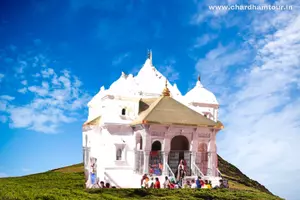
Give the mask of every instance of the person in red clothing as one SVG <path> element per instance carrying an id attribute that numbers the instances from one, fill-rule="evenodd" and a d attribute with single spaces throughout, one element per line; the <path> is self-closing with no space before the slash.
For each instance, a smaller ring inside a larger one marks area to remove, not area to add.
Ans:
<path id="1" fill-rule="evenodd" d="M 154 186 L 154 188 L 159 189 L 160 189 L 160 182 L 158 178 L 156 176 L 155 181 L 156 179 Z"/>
<path id="2" fill-rule="evenodd" d="M 143 188 L 143 183 L 146 178 L 147 178 L 147 174 L 145 174 L 142 176 L 141 183 L 141 188 Z"/>

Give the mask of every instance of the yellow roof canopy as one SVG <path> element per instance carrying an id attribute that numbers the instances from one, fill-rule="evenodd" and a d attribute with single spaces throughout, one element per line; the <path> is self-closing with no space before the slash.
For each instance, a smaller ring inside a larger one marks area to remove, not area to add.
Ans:
<path id="1" fill-rule="evenodd" d="M 149 105 L 150 102 L 148 102 L 149 108 L 141 112 L 137 120 L 133 121 L 132 125 L 143 124 L 154 124 L 177 125 L 195 126 L 216 127 L 217 123 L 207 118 L 195 111 L 182 104 L 169 96 L 162 96 L 155 101 Z"/>

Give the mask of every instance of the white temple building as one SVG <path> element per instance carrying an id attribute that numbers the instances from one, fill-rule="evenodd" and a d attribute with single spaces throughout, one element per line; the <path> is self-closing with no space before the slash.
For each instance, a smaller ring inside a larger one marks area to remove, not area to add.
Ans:
<path id="1" fill-rule="evenodd" d="M 218 161 L 216 143 L 216 134 L 223 128 L 223 124 L 218 120 L 218 114 L 219 104 L 214 94 L 206 89 L 201 83 L 200 78 L 195 83 L 195 87 L 183 96 L 175 84 L 173 85 L 152 65 L 152 54 L 150 50 L 143 66 L 135 77 L 124 73 L 107 89 L 102 86 L 100 90 L 88 104 L 89 113 L 88 119 L 83 125 L 83 153 L 87 187 L 92 187 L 90 183 L 96 180 L 104 181 L 121 188 L 140 188 L 140 182 L 142 174 L 151 174 L 158 177 L 162 180 L 166 176 L 172 177 L 176 175 L 179 161 L 184 158 L 187 168 L 187 179 L 199 176 L 212 181 L 213 187 L 219 183 Z"/>

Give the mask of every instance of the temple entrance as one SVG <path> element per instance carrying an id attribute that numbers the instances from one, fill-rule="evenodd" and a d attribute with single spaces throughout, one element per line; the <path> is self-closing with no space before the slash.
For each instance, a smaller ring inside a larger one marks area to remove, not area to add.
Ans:
<path id="1" fill-rule="evenodd" d="M 151 150 L 149 158 L 149 173 L 158 176 L 162 175 L 163 165 L 163 157 L 161 153 L 161 148 L 162 146 L 160 141 L 155 141 L 152 143 Z"/>
<path id="2" fill-rule="evenodd" d="M 171 169 L 174 173 L 176 176 L 178 169 L 178 167 L 180 160 L 184 160 L 186 165 L 186 169 L 187 175 L 190 175 L 191 157 L 189 149 L 189 142 L 187 138 L 185 136 L 179 135 L 180 136 L 175 136 L 171 141 L 171 146 L 170 150 L 168 163 Z"/>

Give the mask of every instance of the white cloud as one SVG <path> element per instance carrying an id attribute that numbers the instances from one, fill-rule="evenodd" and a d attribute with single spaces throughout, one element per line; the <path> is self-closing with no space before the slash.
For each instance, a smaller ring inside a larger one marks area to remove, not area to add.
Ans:
<path id="1" fill-rule="evenodd" d="M 14 90 L 7 90 L 8 94 L 0 96 L 0 120 L 3 124 L 8 122 L 11 128 L 23 128 L 44 133 L 59 133 L 62 125 L 76 121 L 81 115 L 78 111 L 85 107 L 89 99 L 89 95 L 84 92 L 81 88 L 82 84 L 78 77 L 73 75 L 70 71 L 66 70 L 58 71 L 50 67 L 52 62 L 49 58 L 41 54 L 37 54 L 31 51 L 31 53 L 17 54 L 11 66 L 15 66 L 12 69 L 13 76 L 8 78 L 20 88 L 15 90 L 20 94 L 13 97 L 9 94 L 13 94 Z"/>
<path id="2" fill-rule="evenodd" d="M 128 53 L 125 53 L 116 57 L 113 59 L 112 64 L 114 66 L 121 64 L 124 60 L 125 59 L 130 56 L 130 53 L 126 52 Z"/>
<path id="3" fill-rule="evenodd" d="M 194 14 L 191 20 L 191 24 L 199 24 L 205 21 L 210 18 L 218 18 L 221 20 L 222 20 L 221 18 L 222 16 L 227 14 L 228 12 L 228 10 L 222 9 L 217 9 L 211 10 L 210 11 L 209 6 L 216 6 L 233 4 L 235 0 L 222 0 L 216 1 L 206 0 L 204 1 L 200 1 L 196 2 L 197 10 L 196 14 Z"/>
<path id="4" fill-rule="evenodd" d="M 0 98 L 0 112 L 4 112 L 7 111 L 8 108 L 10 104 L 10 101 L 14 100 L 16 98 L 8 95 L 1 95 Z M 4 116 L 2 116 L 1 119 L 2 122 L 6 121 L 6 117 Z"/>
<path id="5" fill-rule="evenodd" d="M 217 35 L 211 34 L 205 34 L 201 36 L 197 38 L 196 37 L 196 41 L 194 45 L 194 48 L 199 48 L 206 45 L 207 44 L 217 38 Z"/>
<path id="6" fill-rule="evenodd" d="M 270 12 L 255 16 L 249 31 L 252 35 L 253 51 L 257 53 L 252 65 L 245 70 L 236 71 L 236 73 L 227 70 L 229 66 L 239 66 L 245 60 L 249 59 L 249 50 L 233 45 L 228 47 L 220 45 L 198 61 L 196 68 L 207 75 L 209 80 L 219 82 L 223 87 L 230 87 L 230 93 L 225 92 L 221 98 L 222 103 L 221 108 L 220 119 L 225 123 L 225 128 L 218 137 L 218 153 L 239 168 L 250 177 L 260 182 L 277 195 L 290 199 L 296 199 L 297 195 L 296 186 L 292 184 L 300 180 L 300 161 L 298 157 L 300 136 L 299 132 L 300 124 L 300 93 L 299 89 L 300 79 L 300 13 L 298 9 L 294 9 L 293 12 Z M 300 3 L 296 1 L 281 1 L 281 4 L 290 5 Z M 226 81 L 233 76 L 232 81 Z M 220 76 L 225 76 L 225 79 Z"/>
<path id="7" fill-rule="evenodd" d="M 22 81 L 21 82 L 22 85 L 27 85 L 28 81 L 27 83 L 27 80 L 24 80 Z"/>
<path id="8" fill-rule="evenodd" d="M 59 126 L 61 124 L 74 122 L 76 120 L 77 110 L 83 108 L 88 100 L 89 96 L 80 90 L 81 82 L 77 77 L 72 76 L 70 72 L 65 70 L 58 74 L 51 68 L 50 78 L 48 75 L 44 77 L 43 81 L 40 82 L 41 86 L 29 86 L 28 90 L 36 95 L 31 103 L 21 106 L 11 107 L 9 110 L 11 122 L 10 126 L 16 128 L 26 128 L 40 132 L 49 133 L 56 133 Z"/>
<path id="9" fill-rule="evenodd" d="M 48 94 L 48 89 L 42 87 L 36 86 L 32 86 L 28 87 L 28 90 L 41 96 L 46 96 L 44 95 Z"/>
<path id="10" fill-rule="evenodd" d="M 16 90 L 20 93 L 25 94 L 27 92 L 27 88 L 23 87 L 25 88 L 23 88 Z"/>
<path id="11" fill-rule="evenodd" d="M 197 73 L 201 75 L 201 80 L 206 88 L 207 87 L 215 93 L 218 94 L 223 94 L 227 89 L 228 83 L 233 81 L 236 77 L 233 78 L 232 74 L 239 69 L 235 66 L 246 64 L 249 60 L 251 58 L 251 54 L 249 50 L 245 49 L 241 49 L 236 45 L 232 43 L 226 46 L 219 44 L 216 48 L 211 50 L 206 54 L 204 58 L 198 59 L 196 66 Z M 223 100 L 221 98 L 220 102 L 221 104 Z M 230 71 L 231 74 L 227 73 Z"/>
<path id="12" fill-rule="evenodd" d="M 8 95 L 2 95 L 1 94 L 0 99 L 8 101 L 14 100 L 16 98 Z"/>
<path id="13" fill-rule="evenodd" d="M 158 71 L 160 71 L 164 76 L 168 78 L 169 82 L 170 80 L 171 82 L 179 79 L 179 73 L 174 67 L 174 66 L 176 63 L 177 62 L 173 59 L 168 59 L 164 61 L 164 65 L 160 66 L 158 66 Z"/>

